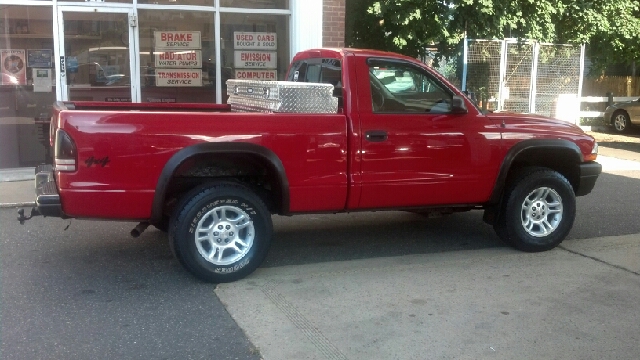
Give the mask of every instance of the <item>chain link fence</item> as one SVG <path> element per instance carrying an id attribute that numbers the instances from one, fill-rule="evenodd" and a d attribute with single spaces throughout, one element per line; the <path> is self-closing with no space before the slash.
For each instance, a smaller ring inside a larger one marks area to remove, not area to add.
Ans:
<path id="1" fill-rule="evenodd" d="M 474 93 L 483 108 L 494 111 L 498 109 L 497 99 L 499 98 L 502 49 L 503 42 L 498 40 L 469 40 L 467 55 L 467 66 L 468 70 L 466 80 L 466 89 Z"/>
<path id="2" fill-rule="evenodd" d="M 555 108 L 558 97 L 563 94 L 580 94 L 581 79 L 581 46 L 567 45 L 541 44 L 538 55 L 536 88 L 535 109 L 536 113 L 550 116 L 555 113 Z"/>
<path id="3" fill-rule="evenodd" d="M 466 40 L 465 49 L 466 60 L 463 71 L 462 89 L 474 93 L 482 107 L 494 111 L 508 111 L 524 113 L 534 113 L 554 117 L 556 105 L 559 98 L 573 97 L 577 100 L 580 95 L 584 57 L 583 47 L 570 45 L 546 44 L 530 41 L 518 41 L 513 39 L 501 40 L 475 40 Z"/>

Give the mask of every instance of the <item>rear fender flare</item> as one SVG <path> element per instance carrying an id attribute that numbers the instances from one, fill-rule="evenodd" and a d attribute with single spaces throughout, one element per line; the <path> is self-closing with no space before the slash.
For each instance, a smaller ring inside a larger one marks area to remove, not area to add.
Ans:
<path id="1" fill-rule="evenodd" d="M 185 161 L 194 156 L 205 154 L 247 154 L 259 157 L 266 161 L 272 168 L 276 172 L 279 179 L 279 195 L 282 205 L 279 213 L 286 214 L 289 212 L 289 185 L 283 164 L 276 154 L 270 150 L 262 146 L 250 143 L 201 143 L 181 149 L 168 160 L 163 169 L 157 182 L 152 208 L 150 224 L 160 224 L 162 220 L 163 207 L 167 189 L 176 171 Z"/>

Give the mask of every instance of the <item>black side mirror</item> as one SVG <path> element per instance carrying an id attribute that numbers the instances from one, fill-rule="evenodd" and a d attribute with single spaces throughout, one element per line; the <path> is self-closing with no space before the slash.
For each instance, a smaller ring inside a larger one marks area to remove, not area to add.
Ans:
<path id="1" fill-rule="evenodd" d="M 467 113 L 468 111 L 463 97 L 456 95 L 455 94 L 452 98 L 451 107 L 451 112 L 454 113 Z"/>

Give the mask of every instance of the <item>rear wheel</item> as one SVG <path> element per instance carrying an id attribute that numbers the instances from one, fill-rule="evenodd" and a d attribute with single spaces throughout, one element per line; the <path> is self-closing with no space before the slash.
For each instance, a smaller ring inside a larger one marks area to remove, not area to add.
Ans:
<path id="1" fill-rule="evenodd" d="M 270 214 L 263 202 L 258 196 L 240 184 L 220 184 L 207 187 L 201 187 L 186 195 L 187 199 L 172 217 L 169 233 L 169 241 L 174 253 L 184 267 L 201 280 L 217 283 L 235 281 L 248 275 L 256 269 L 264 259 L 269 247 L 272 231 L 272 224 Z"/>
<path id="2" fill-rule="evenodd" d="M 572 227 L 575 218 L 576 206 L 574 191 L 567 179 L 557 172 L 551 170 L 536 168 L 525 172 L 514 182 L 505 195 L 504 202 L 498 220 L 494 226 L 495 231 L 504 242 L 520 250 L 530 252 L 537 252 L 551 249 L 559 245 L 568 234 Z"/>
<path id="3" fill-rule="evenodd" d="M 615 132 L 620 133 L 624 133 L 629 131 L 630 125 L 630 120 L 629 116 L 626 112 L 622 111 L 617 111 L 617 112 L 613 114 L 612 124 Z"/>

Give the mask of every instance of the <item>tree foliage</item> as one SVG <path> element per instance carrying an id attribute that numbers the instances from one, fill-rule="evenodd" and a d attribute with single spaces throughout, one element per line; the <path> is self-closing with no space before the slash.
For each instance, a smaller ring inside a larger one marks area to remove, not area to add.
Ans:
<path id="1" fill-rule="evenodd" d="M 347 42 L 349 46 L 379 49 L 399 52 L 412 56 L 423 55 L 426 48 L 435 47 L 441 52 L 446 53 L 457 48 L 466 30 L 468 38 L 510 38 L 533 39 L 543 42 L 587 44 L 592 60 L 601 67 L 609 63 L 629 62 L 637 60 L 640 47 L 640 0 L 347 0 Z"/>

